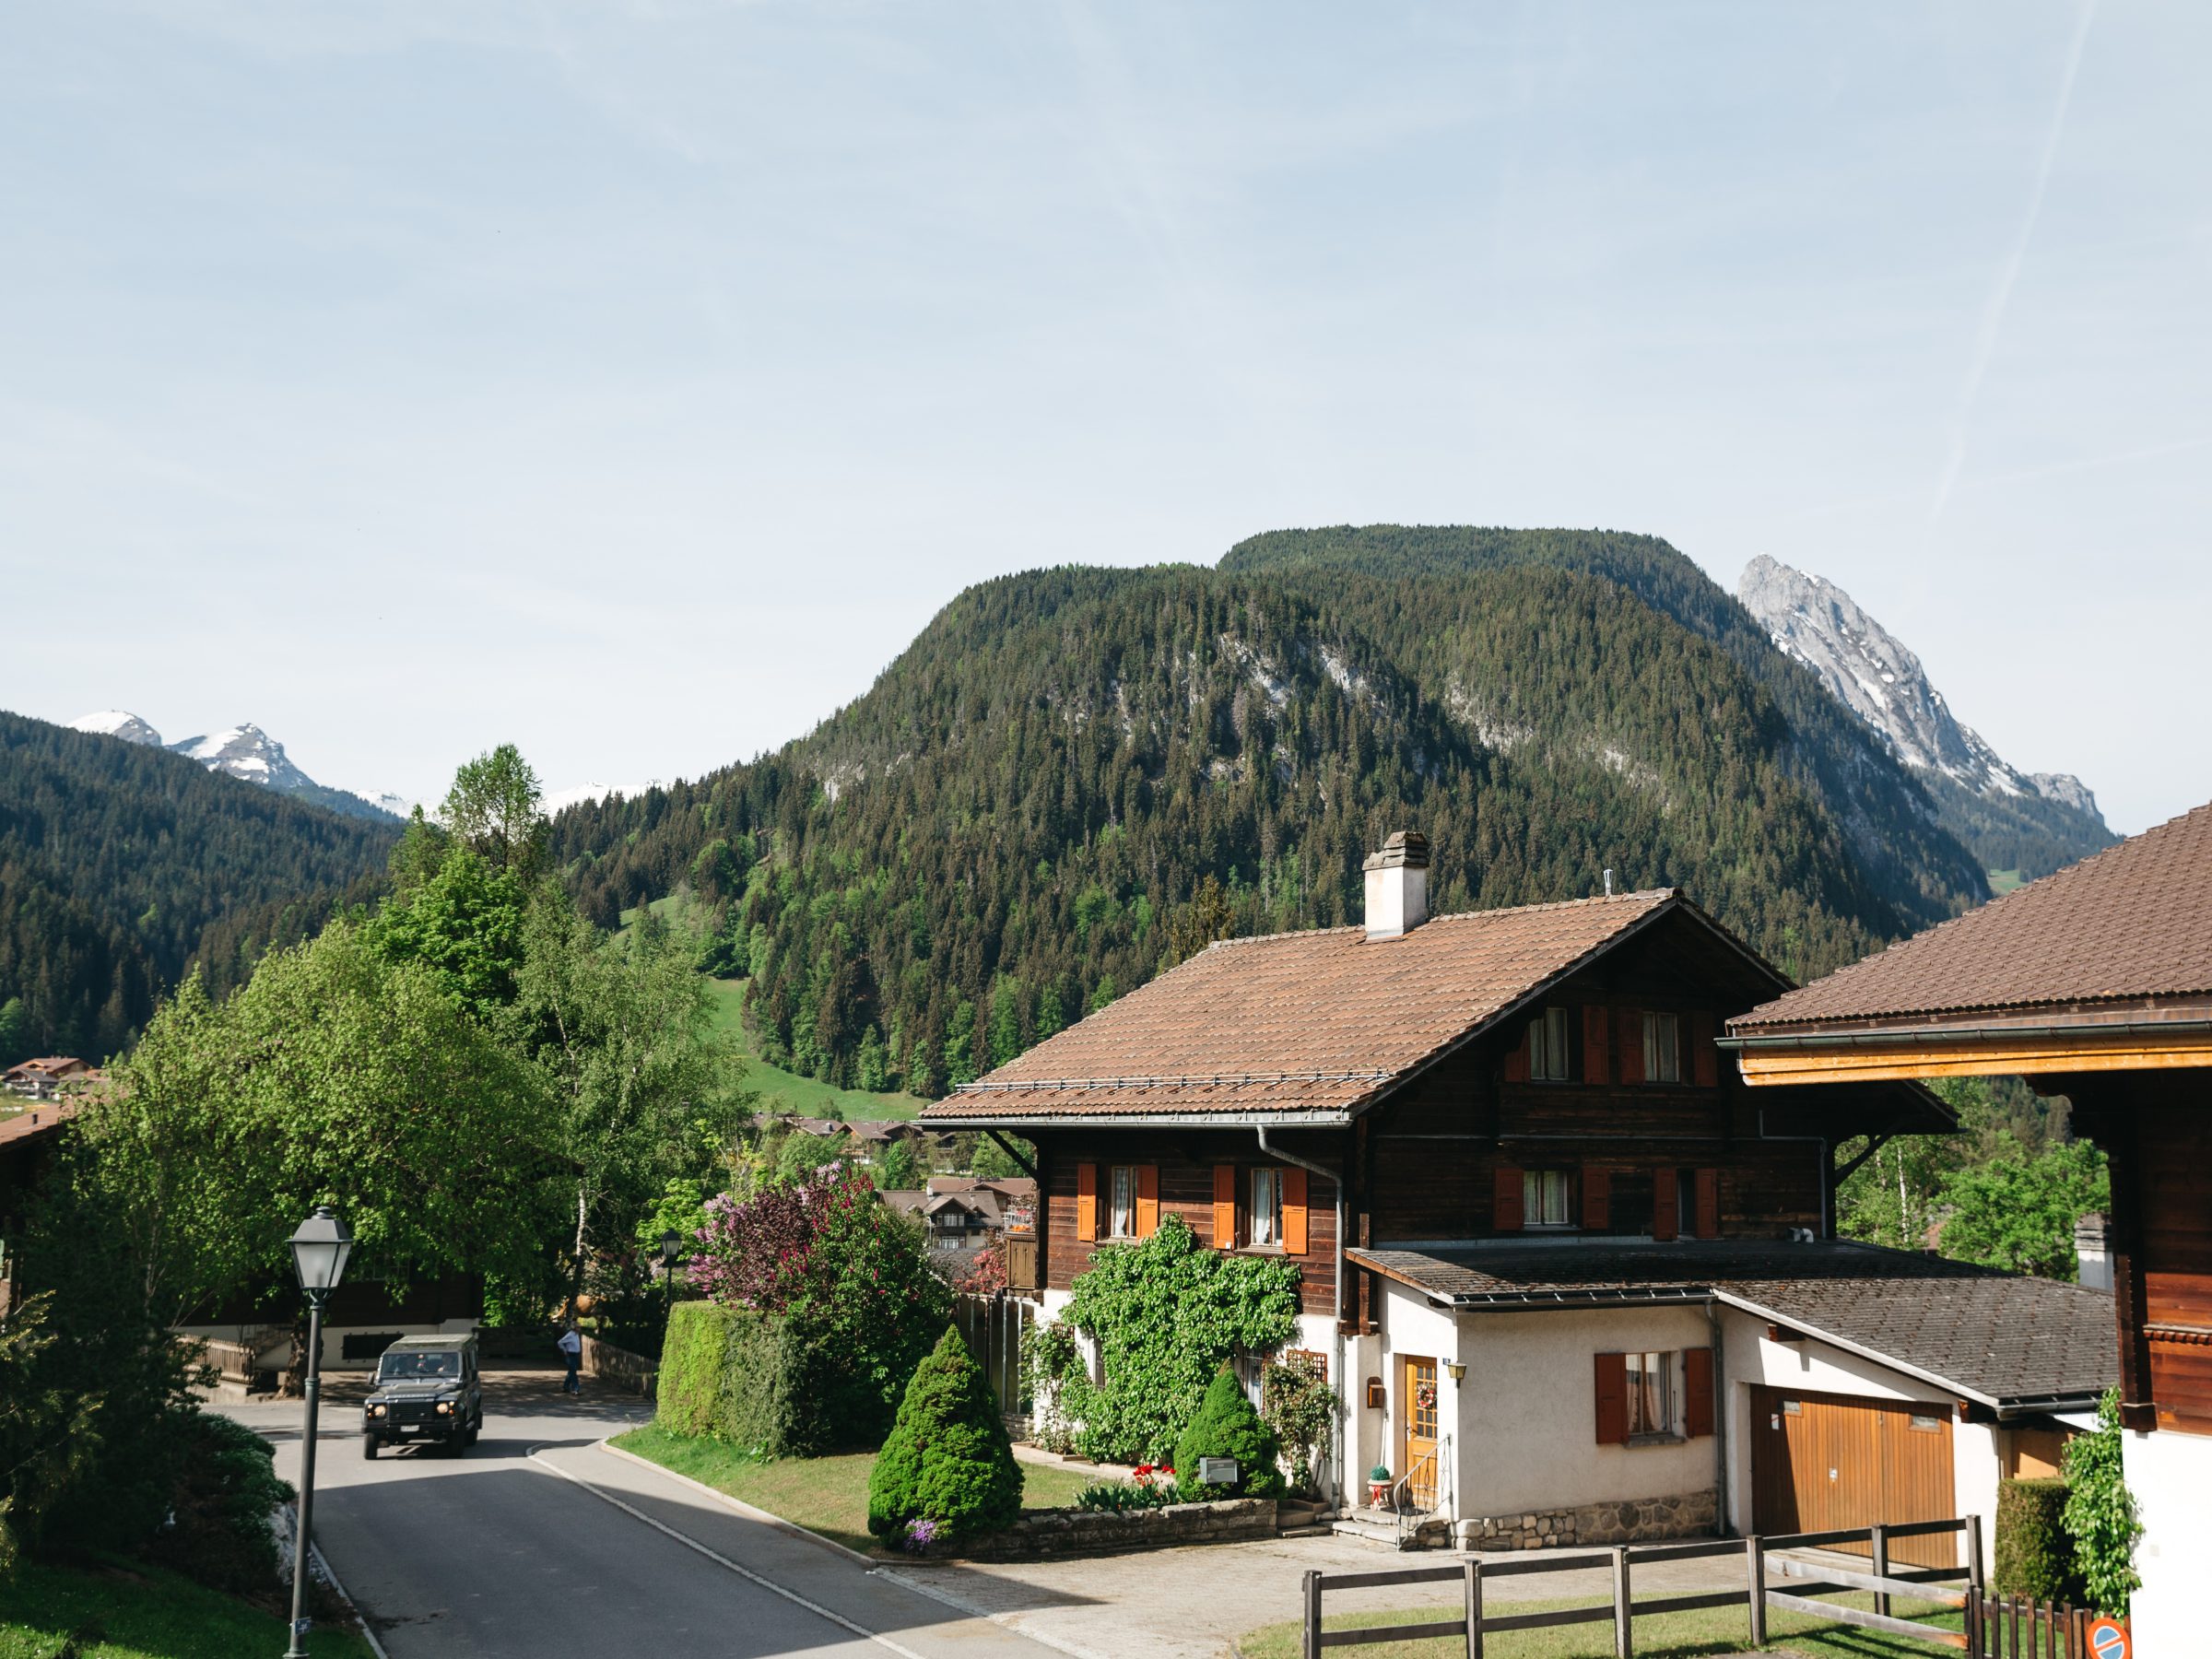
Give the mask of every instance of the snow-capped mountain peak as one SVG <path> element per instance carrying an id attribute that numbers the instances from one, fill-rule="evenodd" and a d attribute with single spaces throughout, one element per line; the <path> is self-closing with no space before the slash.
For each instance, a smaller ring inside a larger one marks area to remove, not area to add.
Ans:
<path id="1" fill-rule="evenodd" d="M 288 759 L 283 746 L 250 722 L 209 735 L 182 740 L 167 746 L 171 749 L 233 777 L 289 793 L 313 788 L 315 782 Z"/>
<path id="2" fill-rule="evenodd" d="M 69 729 L 98 735 L 113 736 L 131 743 L 159 747 L 163 742 L 158 731 L 140 717 L 127 711 L 109 710 L 81 715 L 66 723 Z"/>
<path id="3" fill-rule="evenodd" d="M 1898 758 L 1912 767 L 1938 772 L 1962 787 L 1983 797 L 2025 796 L 2052 800 L 2100 819 L 2091 791 L 2071 773 L 2024 773 L 2005 761 L 1973 729 L 1959 723 L 1913 653 L 1832 582 L 1761 555 L 1751 560 L 1739 580 L 1737 597 L 1769 632 L 1778 649 L 1811 668 L 1835 697 L 1882 734 Z"/>

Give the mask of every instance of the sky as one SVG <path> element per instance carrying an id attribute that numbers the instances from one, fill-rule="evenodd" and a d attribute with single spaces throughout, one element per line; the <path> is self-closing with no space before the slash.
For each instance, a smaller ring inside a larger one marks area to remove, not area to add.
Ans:
<path id="1" fill-rule="evenodd" d="M 1041 563 L 1202 561 L 1265 528 L 1371 522 L 1600 526 L 1663 535 L 1728 588 L 1757 553 L 1827 575 L 1917 652 L 1957 712 L 2018 767 L 2078 772 L 2129 832 L 2212 798 L 2206 527 L 2212 499 L 2212 9 L 2192 4 L 1707 5 L 793 5 L 29 0 L 10 9 L 0 56 L 0 705 L 52 719 L 130 708 L 173 739 L 251 719 L 321 782 L 435 800 L 459 759 L 512 739 L 553 786 L 694 775 L 793 738 L 853 698 L 962 586 Z"/>

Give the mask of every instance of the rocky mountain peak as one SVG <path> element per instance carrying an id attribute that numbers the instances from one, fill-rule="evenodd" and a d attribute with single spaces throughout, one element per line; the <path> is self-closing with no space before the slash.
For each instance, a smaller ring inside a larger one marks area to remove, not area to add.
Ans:
<path id="1" fill-rule="evenodd" d="M 70 729 L 99 735 L 113 736 L 126 742 L 151 747 L 162 747 L 161 735 L 150 724 L 128 711 L 108 710 L 81 715 L 66 723 Z"/>
<path id="2" fill-rule="evenodd" d="M 1900 761 L 1934 772 L 1983 797 L 2030 796 L 2053 801 L 2101 820 L 2090 790 L 2071 773 L 2024 773 L 2005 761 L 1975 731 L 1959 721 L 1914 653 L 1835 583 L 1760 555 L 1747 565 L 1738 582 L 1737 597 L 1769 632 L 1778 649 L 1811 668 L 1831 693 L 1883 735 Z"/>
<path id="3" fill-rule="evenodd" d="M 394 794 L 351 792 L 320 785 L 288 758 L 284 746 L 251 722 L 169 744 L 150 724 L 128 711 L 110 710 L 82 715 L 66 723 L 69 728 L 145 746 L 164 747 L 236 779 L 303 798 L 346 816 L 376 819 L 407 817 L 413 803 Z"/>

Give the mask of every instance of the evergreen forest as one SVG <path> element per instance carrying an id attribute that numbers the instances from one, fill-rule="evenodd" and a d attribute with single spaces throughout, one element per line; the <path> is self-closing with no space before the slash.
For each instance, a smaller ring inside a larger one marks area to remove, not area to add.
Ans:
<path id="1" fill-rule="evenodd" d="M 863 697 L 782 749 L 672 787 L 569 809 L 554 822 L 551 850 L 586 915 L 606 927 L 631 907 L 683 889 L 710 918 L 702 966 L 748 982 L 747 1018 L 764 1058 L 841 1086 L 935 1094 L 989 1069 L 1217 937 L 1356 922 L 1361 858 L 1394 829 L 1420 828 L 1433 842 L 1432 904 L 1441 912 L 1573 898 L 1597 892 L 1609 867 L 1622 888 L 1680 886 L 1796 978 L 1815 976 L 1987 897 L 1982 865 L 1937 820 L 1926 791 L 1725 593 L 1664 541 L 1606 533 L 1373 528 L 1265 535 L 1235 547 L 1219 567 L 1050 568 L 975 585 L 947 606 Z"/>
<path id="2" fill-rule="evenodd" d="M 342 816 L 215 772 L 180 755 L 0 712 L 0 1065 L 52 1052 L 100 1060 L 126 1047 L 191 963 L 202 963 L 218 993 L 241 982 L 267 947 L 312 936 L 338 905 L 366 899 L 381 877 L 399 826 Z"/>

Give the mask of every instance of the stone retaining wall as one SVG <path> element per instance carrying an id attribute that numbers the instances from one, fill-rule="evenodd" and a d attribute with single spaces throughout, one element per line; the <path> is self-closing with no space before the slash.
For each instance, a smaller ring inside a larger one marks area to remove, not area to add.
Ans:
<path id="1" fill-rule="evenodd" d="M 1069 1555 L 1108 1553 L 1194 1544 L 1269 1538 L 1277 1534 L 1277 1502 L 1271 1499 L 1236 1499 L 1116 1513 L 1063 1510 L 1027 1512 L 1011 1528 L 972 1541 L 958 1552 L 964 1559 L 1015 1560 Z"/>
<path id="2" fill-rule="evenodd" d="M 1567 1547 L 1633 1543 L 1716 1533 L 1715 1491 L 1707 1488 L 1672 1497 L 1604 1503 L 1460 1520 L 1455 1530 L 1462 1547 L 1483 1549 Z"/>
<path id="3" fill-rule="evenodd" d="M 657 1362 L 587 1335 L 582 1335 L 582 1371 L 588 1377 L 647 1397 L 653 1395 L 657 1371 Z"/>

